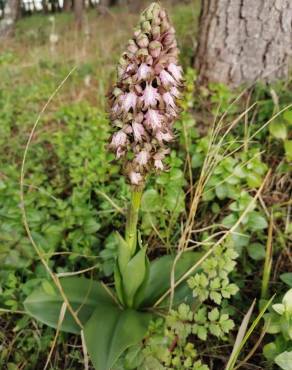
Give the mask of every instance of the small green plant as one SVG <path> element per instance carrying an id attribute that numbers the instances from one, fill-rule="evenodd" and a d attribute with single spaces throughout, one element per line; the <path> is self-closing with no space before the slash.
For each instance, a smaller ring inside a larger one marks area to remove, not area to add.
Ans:
<path id="1" fill-rule="evenodd" d="M 267 360 L 275 362 L 280 368 L 284 370 L 288 370 L 291 368 L 292 358 L 292 289 L 289 289 L 284 296 L 281 303 L 273 304 L 271 312 L 266 314 L 265 317 L 267 328 L 267 333 L 275 335 L 275 340 L 265 345 L 263 349 L 263 353 Z"/>

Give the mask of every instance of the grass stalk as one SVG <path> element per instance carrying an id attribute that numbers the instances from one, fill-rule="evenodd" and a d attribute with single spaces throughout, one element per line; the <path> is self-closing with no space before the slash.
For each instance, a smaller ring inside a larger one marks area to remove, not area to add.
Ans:
<path id="1" fill-rule="evenodd" d="M 264 264 L 262 280 L 261 293 L 261 299 L 267 299 L 268 293 L 269 284 L 271 272 L 272 262 L 272 249 L 273 229 L 273 215 L 271 212 L 270 219 L 268 233 L 268 237 L 266 245 L 266 251 Z"/>

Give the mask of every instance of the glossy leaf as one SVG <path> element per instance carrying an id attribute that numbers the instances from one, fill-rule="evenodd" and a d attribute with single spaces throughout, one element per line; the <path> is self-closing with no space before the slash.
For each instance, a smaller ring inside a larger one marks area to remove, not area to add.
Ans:
<path id="1" fill-rule="evenodd" d="M 62 287 L 74 311 L 78 312 L 78 317 L 82 324 L 85 324 L 95 310 L 97 304 L 109 304 L 113 302 L 113 300 L 100 283 L 89 279 L 78 277 L 68 277 L 60 280 Z M 54 286 L 51 292 L 42 286 L 33 292 L 24 302 L 24 307 L 29 314 L 38 320 L 52 327 L 56 328 L 58 323 L 61 308 L 63 303 L 63 298 Z M 67 308 L 61 328 L 62 331 L 73 333 L 80 333 L 79 325 L 76 323 L 73 317 Z"/>
<path id="2" fill-rule="evenodd" d="M 145 293 L 145 297 L 142 303 L 143 307 L 149 307 L 155 303 L 170 287 L 170 278 L 174 260 L 173 256 L 168 255 L 160 258 L 156 260 L 150 264 L 150 268 L 149 281 Z M 183 274 L 197 262 L 202 255 L 201 253 L 191 252 L 185 252 L 178 261 L 176 265 L 175 272 L 175 280 L 179 279 Z M 176 291 L 182 293 L 187 291 L 183 287 L 179 287 L 181 288 Z M 180 295 L 179 300 L 184 299 Z"/>
<path id="3" fill-rule="evenodd" d="M 140 342 L 146 334 L 151 317 L 151 314 L 136 311 L 131 309 L 121 310 L 116 306 L 110 305 L 100 305 L 95 310 L 93 314 L 85 326 L 84 330 L 86 345 L 92 362 L 96 370 L 110 370 L 113 366 L 119 357 L 127 348 Z"/>

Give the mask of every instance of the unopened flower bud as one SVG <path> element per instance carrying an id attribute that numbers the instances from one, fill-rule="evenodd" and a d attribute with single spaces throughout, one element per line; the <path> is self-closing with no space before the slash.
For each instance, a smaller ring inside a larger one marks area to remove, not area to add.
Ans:
<path id="1" fill-rule="evenodd" d="M 149 33 L 151 30 L 151 25 L 149 21 L 145 21 L 147 22 L 143 22 L 142 25 L 142 30 L 147 33 Z"/>
<path id="2" fill-rule="evenodd" d="M 156 40 L 151 42 L 150 41 L 149 47 L 149 51 L 150 53 L 153 58 L 157 58 L 160 54 L 162 48 L 162 44 L 158 41 Z"/>
<path id="3" fill-rule="evenodd" d="M 148 36 L 147 38 L 146 34 L 140 34 L 137 38 L 136 40 L 139 47 L 142 48 L 147 48 L 147 47 L 149 43 Z"/>
<path id="4" fill-rule="evenodd" d="M 152 26 L 152 31 L 153 39 L 155 40 L 159 39 L 160 35 L 160 27 L 158 26 L 154 26 L 153 28 Z"/>
<path id="5" fill-rule="evenodd" d="M 145 48 L 141 48 L 143 49 L 138 49 L 137 53 L 136 51 L 136 55 L 139 59 L 139 57 L 146 57 L 150 54 L 148 54 L 148 50 Z"/>

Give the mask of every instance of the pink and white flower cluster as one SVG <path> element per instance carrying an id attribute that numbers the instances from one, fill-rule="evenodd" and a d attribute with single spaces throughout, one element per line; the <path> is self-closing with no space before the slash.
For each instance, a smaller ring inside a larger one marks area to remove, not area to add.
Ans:
<path id="1" fill-rule="evenodd" d="M 123 157 L 125 161 L 124 169 L 131 184 L 138 186 L 143 184 L 146 175 L 151 169 L 164 170 L 163 160 L 169 152 L 168 143 L 172 141 L 174 137 L 172 127 L 179 111 L 177 101 L 180 97 L 182 85 L 182 69 L 178 64 L 178 51 L 174 29 L 170 24 L 167 14 L 157 3 L 152 3 L 141 15 L 140 22 L 134 34 L 133 39 L 129 40 L 126 52 L 122 55 L 118 67 L 118 80 L 110 95 L 111 119 L 116 130 L 111 139 L 110 147 L 116 154 L 117 158 Z"/>

